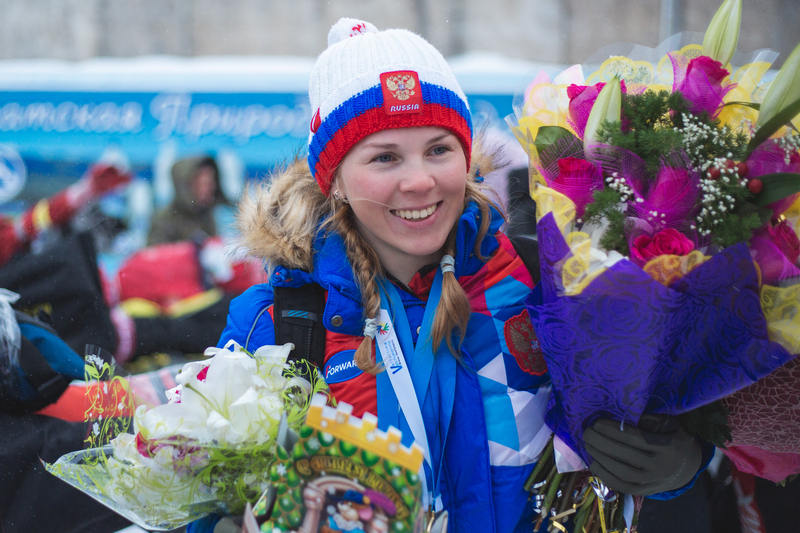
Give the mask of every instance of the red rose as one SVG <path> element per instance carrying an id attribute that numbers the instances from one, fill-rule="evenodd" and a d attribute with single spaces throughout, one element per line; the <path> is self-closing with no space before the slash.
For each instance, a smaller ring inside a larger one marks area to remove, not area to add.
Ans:
<path id="1" fill-rule="evenodd" d="M 575 203 L 577 216 L 579 219 L 583 214 L 586 205 L 593 200 L 593 192 L 603 188 L 602 173 L 599 167 L 588 161 L 571 157 L 558 159 L 558 176 L 553 180 L 548 180 L 548 185 L 558 192 L 566 196 Z"/>
<path id="2" fill-rule="evenodd" d="M 672 228 L 669 228 L 658 232 L 653 236 L 641 235 L 635 238 L 631 250 L 631 254 L 633 258 L 644 263 L 660 255 L 671 255 L 684 256 L 689 254 L 695 247 L 694 243 L 680 232 Z"/>
<path id="3" fill-rule="evenodd" d="M 590 174 L 595 172 L 595 166 L 589 161 L 572 157 L 558 159 L 559 177 L 570 177 L 582 174 L 583 173 Z"/>

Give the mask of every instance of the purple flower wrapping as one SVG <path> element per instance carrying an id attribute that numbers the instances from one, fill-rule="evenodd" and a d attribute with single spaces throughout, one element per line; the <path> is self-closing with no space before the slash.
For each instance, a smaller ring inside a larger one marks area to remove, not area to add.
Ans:
<path id="1" fill-rule="evenodd" d="M 546 420 L 551 429 L 589 464 L 591 460 L 583 447 L 582 432 L 598 418 L 610 418 L 636 425 L 643 413 L 680 414 L 722 398 L 760 379 L 793 358 L 782 346 L 768 339 L 766 319 L 761 308 L 757 274 L 746 245 L 740 244 L 727 248 L 667 288 L 630 261 L 619 261 L 595 279 L 579 295 L 567 296 L 559 293 L 560 266 L 570 251 L 550 213 L 537 223 L 542 280 L 526 302 L 531 319 L 546 359 L 553 387 Z"/>

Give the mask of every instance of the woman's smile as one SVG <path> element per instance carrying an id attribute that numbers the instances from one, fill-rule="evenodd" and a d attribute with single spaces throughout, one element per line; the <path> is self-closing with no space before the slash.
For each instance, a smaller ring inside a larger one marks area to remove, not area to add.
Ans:
<path id="1" fill-rule="evenodd" d="M 424 220 L 433 214 L 436 210 L 438 203 L 422 209 L 395 210 L 391 210 L 392 214 L 406 220 Z"/>

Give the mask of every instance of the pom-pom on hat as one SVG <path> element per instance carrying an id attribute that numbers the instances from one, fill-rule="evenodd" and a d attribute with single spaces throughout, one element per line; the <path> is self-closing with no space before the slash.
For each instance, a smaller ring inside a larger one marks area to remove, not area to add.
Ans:
<path id="1" fill-rule="evenodd" d="M 310 103 L 314 113 L 310 127 L 308 164 L 324 195 L 329 195 L 334 172 L 347 152 L 359 141 L 372 133 L 386 129 L 420 126 L 438 126 L 452 131 L 461 141 L 469 169 L 472 138 L 472 122 L 467 100 L 449 66 L 440 52 L 420 36 L 403 29 L 377 30 L 371 23 L 343 17 L 330 29 L 327 49 L 318 58 L 311 75 L 309 90 Z"/>

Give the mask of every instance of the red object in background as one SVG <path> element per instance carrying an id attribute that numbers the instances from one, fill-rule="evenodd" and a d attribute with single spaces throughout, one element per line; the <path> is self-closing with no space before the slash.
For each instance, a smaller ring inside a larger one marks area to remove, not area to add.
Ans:
<path id="1" fill-rule="evenodd" d="M 176 242 L 149 247 L 137 252 L 124 262 L 118 271 L 117 278 L 119 289 L 119 297 L 121 301 L 131 298 L 143 298 L 154 302 L 163 307 L 207 290 L 203 281 L 203 272 L 199 262 L 197 246 L 191 242 Z"/>
<path id="2" fill-rule="evenodd" d="M 217 284 L 224 292 L 232 294 L 241 294 L 249 288 L 254 285 L 267 282 L 268 278 L 261 261 L 249 258 L 232 263 L 233 277 L 229 280 L 225 282 L 218 282 Z"/>

